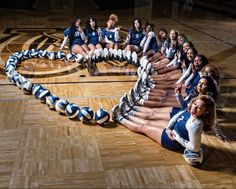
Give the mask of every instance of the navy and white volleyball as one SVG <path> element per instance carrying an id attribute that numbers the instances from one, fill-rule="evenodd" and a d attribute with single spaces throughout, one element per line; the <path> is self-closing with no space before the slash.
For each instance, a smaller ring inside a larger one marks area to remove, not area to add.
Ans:
<path id="1" fill-rule="evenodd" d="M 81 108 L 78 116 L 80 120 L 84 123 L 86 123 L 90 122 L 93 118 L 94 114 L 93 110 L 89 107 L 84 107 L 82 108 Z"/>
<path id="2" fill-rule="evenodd" d="M 106 125 L 108 124 L 110 119 L 110 115 L 107 110 L 100 108 L 102 109 L 97 110 L 97 112 L 95 114 L 95 119 L 96 123 L 98 123 L 100 125 Z"/>
<path id="3" fill-rule="evenodd" d="M 65 113 L 66 106 L 70 103 L 65 99 L 61 99 L 57 101 L 55 105 L 55 108 L 58 113 Z"/>
<path id="4" fill-rule="evenodd" d="M 46 103 L 50 109 L 55 109 L 55 105 L 56 103 L 59 99 L 59 97 L 54 95 L 51 95 L 46 98 Z"/>
<path id="5" fill-rule="evenodd" d="M 187 163 L 194 166 L 194 165 L 198 165 L 202 163 L 203 159 L 203 152 L 201 148 L 200 152 L 194 152 L 187 149 L 185 149 L 184 152 L 183 156 Z"/>
<path id="6" fill-rule="evenodd" d="M 67 105 L 65 110 L 65 114 L 71 119 L 78 117 L 78 115 L 80 111 L 80 109 L 78 105 L 74 103 L 71 103 Z"/>

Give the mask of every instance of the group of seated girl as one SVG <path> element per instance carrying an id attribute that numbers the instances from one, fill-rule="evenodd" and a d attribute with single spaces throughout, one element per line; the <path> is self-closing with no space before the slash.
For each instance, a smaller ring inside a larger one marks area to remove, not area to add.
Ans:
<path id="1" fill-rule="evenodd" d="M 146 53 L 155 54 L 158 50 L 158 42 L 153 31 L 154 25 L 147 22 L 143 30 L 142 24 L 139 18 L 133 20 L 133 28 L 129 30 L 128 34 L 126 38 L 125 42 L 123 49 L 121 49 L 119 32 L 121 27 L 115 25 L 118 21 L 118 17 L 112 13 L 109 18 L 107 22 L 107 27 L 103 29 L 99 28 L 98 24 L 96 19 L 92 17 L 87 20 L 85 29 L 82 28 L 82 20 L 78 17 L 72 22 L 71 26 L 65 29 L 64 34 L 64 39 L 61 45 L 61 50 L 63 49 L 69 38 L 69 49 L 71 53 L 78 54 L 82 54 L 86 60 L 92 55 L 105 57 L 109 54 L 116 56 L 120 59 L 124 58 L 130 61 L 132 57 L 131 56 L 131 52 L 135 51 L 140 56 Z"/>
<path id="2" fill-rule="evenodd" d="M 121 97 L 119 103 L 113 107 L 113 120 L 123 125 L 127 128 L 135 132 L 142 133 L 146 135 L 164 147 L 170 150 L 180 150 L 185 148 L 194 152 L 199 152 L 201 145 L 201 135 L 203 131 L 214 131 L 217 137 L 224 141 L 228 139 L 222 132 L 217 121 L 216 111 L 218 106 L 220 90 L 219 89 L 219 70 L 215 65 L 208 63 L 207 58 L 203 55 L 198 53 L 193 44 L 184 34 L 180 34 L 177 30 L 172 29 L 169 33 L 164 29 L 159 29 L 158 38 L 159 47 L 157 52 L 153 51 L 141 52 L 140 65 L 137 72 L 139 77 L 134 87 L 130 89 L 128 93 Z M 130 48 L 131 51 L 138 51 L 138 48 Z"/>

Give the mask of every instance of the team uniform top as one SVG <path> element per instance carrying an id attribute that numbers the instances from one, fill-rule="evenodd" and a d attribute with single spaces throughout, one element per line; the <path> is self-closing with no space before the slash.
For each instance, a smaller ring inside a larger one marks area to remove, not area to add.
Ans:
<path id="1" fill-rule="evenodd" d="M 97 30 L 95 29 L 89 28 L 91 29 L 85 29 L 84 32 L 85 30 L 85 34 L 86 36 L 88 41 L 87 44 L 91 44 L 96 46 L 100 41 L 99 40 L 99 35 Z"/>
<path id="2" fill-rule="evenodd" d="M 188 149 L 194 152 L 196 152 L 200 151 L 201 141 L 201 134 L 203 130 L 203 120 L 200 119 L 192 116 L 191 113 L 186 110 L 183 110 L 174 116 L 169 122 L 168 126 L 165 130 L 171 129 L 174 134 L 174 138 L 176 141 L 171 140 L 166 133 L 164 129 L 161 140 L 162 146 L 168 149 L 173 150 L 180 150 L 184 148 Z"/>
<path id="3" fill-rule="evenodd" d="M 115 37 L 115 31 L 113 30 L 109 30 L 106 28 L 102 30 L 102 36 L 105 40 L 106 43 L 113 42 L 113 43 L 117 43 L 118 41 Z"/>
<path id="4" fill-rule="evenodd" d="M 84 43 L 85 38 L 85 34 L 82 32 L 76 31 L 74 34 L 74 39 L 71 43 L 70 41 L 70 48 L 71 50 L 73 46 L 76 45 L 83 45 Z M 65 29 L 64 32 L 64 36 L 67 37 L 70 35 L 70 27 L 69 27 Z"/>
<path id="5" fill-rule="evenodd" d="M 153 37 L 150 42 L 147 48 L 146 52 L 150 50 L 153 50 L 154 52 L 158 52 L 158 45 L 156 37 Z"/>
<path id="6" fill-rule="evenodd" d="M 177 50 L 177 46 L 174 47 L 172 46 L 170 41 L 168 40 L 166 40 L 163 44 L 161 49 L 161 53 L 167 57 L 165 58 L 169 58 L 167 59 L 171 60 L 173 59 L 175 54 Z"/>
<path id="7" fill-rule="evenodd" d="M 132 29 L 132 30 L 129 31 L 129 35 L 130 37 L 128 43 L 130 45 L 135 45 L 139 47 L 142 40 L 144 36 L 144 34 L 142 30 L 141 31 L 137 31 Z"/>

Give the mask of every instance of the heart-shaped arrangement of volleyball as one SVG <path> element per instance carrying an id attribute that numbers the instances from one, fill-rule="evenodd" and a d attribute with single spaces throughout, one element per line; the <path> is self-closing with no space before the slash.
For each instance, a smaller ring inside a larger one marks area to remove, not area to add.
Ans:
<path id="1" fill-rule="evenodd" d="M 27 79 L 16 71 L 17 66 L 24 60 L 32 58 L 48 58 L 52 60 L 57 60 L 55 59 L 63 60 L 67 59 L 69 61 L 75 61 L 80 64 L 84 59 L 82 55 L 80 54 L 75 55 L 71 53 L 66 54 L 62 51 L 57 52 L 53 51 L 48 53 L 46 50 L 41 50 L 33 49 L 31 50 L 25 50 L 20 52 L 16 52 L 12 54 L 6 62 L 4 67 L 6 74 L 8 78 L 12 83 L 20 88 L 26 94 L 30 94 L 34 95 L 38 99 L 39 99 L 41 103 L 44 103 L 48 105 L 49 109 L 53 110 L 54 108 L 60 114 L 66 114 L 68 118 L 73 119 L 78 119 L 85 123 L 89 123 L 94 118 L 97 124 L 105 126 L 108 125 L 110 118 L 108 111 L 102 108 L 101 108 L 95 112 L 89 107 L 79 107 L 76 103 L 71 103 L 65 99 L 60 99 L 58 96 L 51 94 L 50 90 L 47 89 L 40 84 L 36 83 L 33 84 L 30 80 Z M 97 56 L 91 57 L 90 55 L 90 59 L 93 60 Z"/>

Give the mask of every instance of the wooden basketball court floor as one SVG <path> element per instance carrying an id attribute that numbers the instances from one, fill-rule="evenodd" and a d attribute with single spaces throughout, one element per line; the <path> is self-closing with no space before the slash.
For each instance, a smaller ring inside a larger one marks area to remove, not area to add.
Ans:
<path id="1" fill-rule="evenodd" d="M 7 188 L 142 188 L 236 188 L 236 118 L 236 84 L 235 80 L 236 64 L 236 24 L 235 20 L 223 16 L 206 13 L 205 18 L 202 14 L 195 17 L 174 19 L 166 18 L 152 18 L 152 22 L 156 25 L 156 32 L 160 28 L 177 28 L 181 33 L 185 33 L 195 45 L 198 51 L 207 56 L 210 62 L 219 66 L 221 73 L 221 103 L 223 111 L 219 118 L 224 133 L 232 139 L 231 143 L 223 143 L 214 136 L 209 134 L 203 134 L 203 147 L 205 151 L 204 163 L 198 168 L 189 166 L 185 161 L 180 153 L 171 152 L 161 147 L 146 136 L 131 132 L 121 125 L 115 124 L 111 121 L 108 127 L 102 127 L 93 123 L 86 125 L 78 121 L 69 120 L 68 118 L 48 109 L 46 105 L 42 104 L 31 95 L 26 95 L 7 80 L 3 70 L 0 74 L 0 188 Z M 112 107 L 117 103 L 120 97 L 132 87 L 137 79 L 135 74 L 136 68 L 131 65 L 109 61 L 98 63 L 91 72 L 87 69 L 74 63 L 36 59 L 32 59 L 23 62 L 17 70 L 35 83 L 41 83 L 53 93 L 81 106 L 89 106 L 94 110 L 103 107 L 111 112 Z M 70 15 L 45 14 L 41 12 L 36 12 L 8 10 L 9 14 L 1 13 L 0 28 L 0 37 L 1 67 L 11 53 L 24 49 L 41 48 L 58 51 L 60 42 L 63 37 L 63 30 L 74 17 Z M 90 14 L 95 16 L 104 24 L 111 11 L 101 11 L 81 10 L 80 15 L 86 19 Z M 133 18 L 125 16 L 123 11 L 112 11 L 119 15 L 120 23 L 124 29 L 128 29 Z"/>

